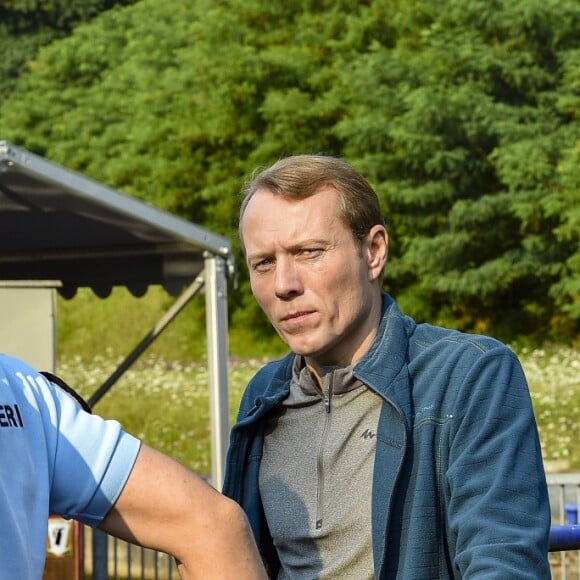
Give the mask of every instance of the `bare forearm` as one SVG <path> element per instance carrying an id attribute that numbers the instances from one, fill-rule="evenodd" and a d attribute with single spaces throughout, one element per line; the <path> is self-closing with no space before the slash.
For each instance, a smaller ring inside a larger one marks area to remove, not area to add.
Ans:
<path id="1" fill-rule="evenodd" d="M 180 572 L 184 580 L 213 578 L 238 580 L 267 578 L 245 516 L 239 506 L 216 491 L 187 469 L 151 448 L 143 446 L 130 478 L 115 506 L 103 521 L 100 528 L 113 535 L 134 543 L 168 553 L 178 559 Z"/>

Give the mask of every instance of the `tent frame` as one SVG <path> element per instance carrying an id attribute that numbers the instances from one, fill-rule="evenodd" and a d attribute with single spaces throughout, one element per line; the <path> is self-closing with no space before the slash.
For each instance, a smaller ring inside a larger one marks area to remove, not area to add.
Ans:
<path id="1" fill-rule="evenodd" d="M 123 193 L 8 142 L 0 140 L 0 280 L 16 286 L 24 281 L 57 283 L 59 293 L 66 298 L 72 298 L 79 287 L 91 287 L 98 296 L 105 298 L 115 286 L 126 286 L 134 295 L 141 296 L 150 285 L 161 285 L 177 298 L 167 312 L 91 397 L 90 401 L 94 406 L 201 289 L 205 292 L 207 347 L 212 461 L 210 483 L 219 490 L 223 481 L 229 430 L 227 280 L 235 274 L 230 241 L 206 229 Z"/>

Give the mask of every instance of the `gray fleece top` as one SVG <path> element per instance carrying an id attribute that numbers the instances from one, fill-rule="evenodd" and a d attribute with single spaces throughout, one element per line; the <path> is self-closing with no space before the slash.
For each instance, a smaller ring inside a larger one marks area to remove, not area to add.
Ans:
<path id="1" fill-rule="evenodd" d="M 371 507 L 373 470 L 376 446 L 376 433 L 382 400 L 354 376 L 351 367 L 335 367 L 323 369 L 321 389 L 306 366 L 302 356 L 295 359 L 289 396 L 270 413 L 266 422 L 264 446 L 259 478 L 260 492 L 266 516 L 281 562 L 278 579 L 292 578 L 373 579 L 374 573 L 371 533 Z"/>

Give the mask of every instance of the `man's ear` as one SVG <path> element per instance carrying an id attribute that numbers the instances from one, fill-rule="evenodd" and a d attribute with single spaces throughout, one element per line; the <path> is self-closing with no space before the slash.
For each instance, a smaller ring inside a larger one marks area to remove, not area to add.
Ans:
<path id="1" fill-rule="evenodd" d="M 377 224 L 370 229 L 366 239 L 366 247 L 369 278 L 371 281 L 381 277 L 388 257 L 388 234 L 384 226 Z"/>

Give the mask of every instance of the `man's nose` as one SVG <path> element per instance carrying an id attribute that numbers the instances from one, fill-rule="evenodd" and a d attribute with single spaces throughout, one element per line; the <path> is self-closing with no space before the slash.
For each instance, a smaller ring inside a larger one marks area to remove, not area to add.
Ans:
<path id="1" fill-rule="evenodd" d="M 302 283 L 298 268 L 292 258 L 277 259 L 275 277 L 275 293 L 278 298 L 286 299 L 302 293 Z"/>

